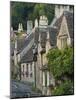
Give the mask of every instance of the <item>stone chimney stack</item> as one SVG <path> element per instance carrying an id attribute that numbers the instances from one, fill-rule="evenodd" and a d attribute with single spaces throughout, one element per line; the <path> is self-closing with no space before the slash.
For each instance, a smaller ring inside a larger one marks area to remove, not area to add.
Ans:
<path id="1" fill-rule="evenodd" d="M 70 11 L 69 6 L 65 5 L 55 5 L 55 17 L 58 18 L 62 15 L 64 11 L 69 11 L 69 9 Z"/>
<path id="2" fill-rule="evenodd" d="M 48 24 L 48 20 L 46 16 L 44 15 L 42 16 L 40 16 L 39 24 L 39 28 L 44 28 L 42 29 L 47 28 Z"/>
<path id="3" fill-rule="evenodd" d="M 40 53 L 42 49 L 41 44 L 41 34 L 39 33 L 38 45 L 38 53 Z"/>
<path id="4" fill-rule="evenodd" d="M 38 26 L 38 21 L 39 20 L 35 19 L 35 28 L 39 27 Z"/>
<path id="5" fill-rule="evenodd" d="M 18 28 L 18 32 L 22 31 L 21 30 L 20 27 L 20 23 L 19 22 Z"/>
<path id="6" fill-rule="evenodd" d="M 28 20 L 27 23 L 27 34 L 30 34 L 33 28 L 33 22 L 30 20 Z"/>
<path id="7" fill-rule="evenodd" d="M 21 22 L 21 31 L 23 31 L 23 26 Z"/>
<path id="8" fill-rule="evenodd" d="M 18 27 L 18 31 L 19 33 L 23 31 L 23 28 L 22 23 L 19 23 Z"/>

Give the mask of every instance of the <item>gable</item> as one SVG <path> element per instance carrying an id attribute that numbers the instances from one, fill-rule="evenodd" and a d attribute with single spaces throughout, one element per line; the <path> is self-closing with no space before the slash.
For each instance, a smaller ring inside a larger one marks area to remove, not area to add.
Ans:
<path id="1" fill-rule="evenodd" d="M 65 35 L 68 35 L 69 37 L 69 33 L 67 23 L 65 16 L 63 16 L 63 17 L 60 28 L 59 32 L 58 37 Z"/>

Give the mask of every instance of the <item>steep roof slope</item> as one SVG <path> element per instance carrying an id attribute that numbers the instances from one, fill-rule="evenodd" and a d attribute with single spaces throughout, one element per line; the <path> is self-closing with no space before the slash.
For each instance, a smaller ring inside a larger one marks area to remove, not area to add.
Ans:
<path id="1" fill-rule="evenodd" d="M 64 12 L 61 17 L 57 19 L 53 25 L 53 27 L 49 27 L 48 25 L 47 31 L 49 31 L 49 34 L 50 38 L 49 39 L 51 47 L 52 46 L 56 46 L 57 40 L 57 36 L 59 32 L 64 15 L 66 19 L 69 32 L 71 38 L 73 39 L 74 35 L 74 31 L 73 33 L 74 29 L 74 25 L 73 27 L 74 23 L 73 21 L 74 19 L 73 13 L 68 12 Z M 41 41 L 40 42 L 42 47 L 45 48 L 47 35 L 47 32 L 40 32 L 39 29 L 40 28 L 36 28 L 35 32 L 32 34 L 31 35 L 26 41 L 24 40 L 20 40 L 23 42 L 18 43 L 20 42 L 17 43 L 22 46 L 17 47 L 19 48 L 18 49 L 20 48 L 20 50 L 26 46 L 27 46 L 28 43 L 29 45 L 29 41 L 33 38 L 34 38 L 34 42 L 38 45 L 39 41 L 38 42 L 39 36 L 41 33 Z M 33 61 L 33 52 L 31 47 L 30 50 L 22 57 L 21 62 L 24 63 Z M 21 45 L 20 43 L 21 43 L 23 44 Z"/>

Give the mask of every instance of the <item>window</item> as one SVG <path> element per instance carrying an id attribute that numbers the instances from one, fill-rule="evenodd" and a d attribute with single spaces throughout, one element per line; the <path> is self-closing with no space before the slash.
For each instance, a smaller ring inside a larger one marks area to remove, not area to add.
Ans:
<path id="1" fill-rule="evenodd" d="M 65 48 L 67 45 L 67 38 L 65 37 L 66 38 L 62 38 L 61 41 L 61 48 Z"/>
<path id="2" fill-rule="evenodd" d="M 30 77 L 32 77 L 32 63 L 30 63 Z"/>
<path id="3" fill-rule="evenodd" d="M 68 46 L 67 45 L 67 38 L 64 38 L 63 43 L 64 41 L 64 47 Z"/>
<path id="4" fill-rule="evenodd" d="M 32 62 L 30 65 L 30 71 L 32 71 Z"/>
<path id="5" fill-rule="evenodd" d="M 29 74 L 28 69 L 28 63 L 26 66 L 26 77 L 28 77 L 28 72 Z"/>
<path id="6" fill-rule="evenodd" d="M 30 77 L 32 77 L 32 71 L 30 74 Z"/>
<path id="7" fill-rule="evenodd" d="M 24 64 L 23 66 L 23 78 L 24 76 Z"/>

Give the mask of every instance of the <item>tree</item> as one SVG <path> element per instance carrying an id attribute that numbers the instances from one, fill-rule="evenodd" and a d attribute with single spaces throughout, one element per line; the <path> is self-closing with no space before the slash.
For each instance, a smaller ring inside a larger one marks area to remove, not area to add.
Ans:
<path id="1" fill-rule="evenodd" d="M 56 48 L 49 51 L 47 55 L 48 63 L 48 67 L 50 71 L 50 73 L 53 73 L 55 80 L 56 86 L 53 91 L 53 95 L 60 95 L 69 94 L 73 94 L 73 86 L 74 76 L 74 72 L 73 57 L 73 48 L 67 47 L 69 48 L 66 48 L 62 50 L 60 50 Z"/>
<path id="2" fill-rule="evenodd" d="M 27 21 L 28 20 L 32 20 L 34 24 L 34 22 L 37 17 L 38 20 L 38 22 L 41 15 L 46 15 L 49 21 L 48 20 L 49 24 L 50 24 L 54 16 L 54 5 L 47 4 L 33 3 L 18 2 L 11 2 L 11 26 L 13 26 L 13 28 L 17 30 L 18 28 L 18 24 L 21 23 L 23 24 L 24 29 L 26 29 Z"/>
<path id="3" fill-rule="evenodd" d="M 73 92 L 74 88 L 73 87 L 73 82 L 71 80 L 67 80 L 66 82 L 66 79 L 63 83 L 58 86 L 56 86 L 56 87 L 52 92 L 53 95 L 69 95 L 73 94 L 74 90 Z"/>

